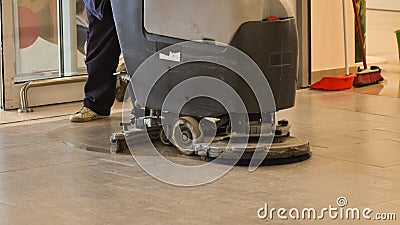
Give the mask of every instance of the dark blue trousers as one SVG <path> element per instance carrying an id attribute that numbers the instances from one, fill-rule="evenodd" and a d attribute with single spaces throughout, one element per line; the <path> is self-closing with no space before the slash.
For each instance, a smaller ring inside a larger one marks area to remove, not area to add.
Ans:
<path id="1" fill-rule="evenodd" d="M 110 110 L 115 100 L 116 80 L 116 76 L 113 75 L 117 68 L 121 51 L 112 13 L 110 1 L 107 1 L 104 10 L 104 17 L 101 21 L 88 12 L 89 28 L 88 32 L 87 55 L 86 63 L 88 74 L 88 79 L 84 89 L 85 93 L 84 106 L 92 110 L 98 114 L 106 116 L 110 115 Z"/>

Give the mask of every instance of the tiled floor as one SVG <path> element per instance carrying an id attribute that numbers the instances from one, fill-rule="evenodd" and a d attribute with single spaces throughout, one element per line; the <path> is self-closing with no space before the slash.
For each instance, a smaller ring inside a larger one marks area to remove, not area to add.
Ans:
<path id="1" fill-rule="evenodd" d="M 193 188 L 176 187 L 157 181 L 143 171 L 130 155 L 115 155 L 107 153 L 109 148 L 108 137 L 111 132 L 119 129 L 120 113 L 116 113 L 109 119 L 86 124 L 70 124 L 65 116 L 39 122 L 24 122 L 0 125 L 0 224 L 88 224 L 293 224 L 293 221 L 272 220 L 266 221 L 257 219 L 257 210 L 266 203 L 271 207 L 297 208 L 314 207 L 318 209 L 336 204 L 336 199 L 341 196 L 348 197 L 349 207 L 370 208 L 378 212 L 394 212 L 400 215 L 400 98 L 370 95 L 349 92 L 326 92 L 303 90 L 298 92 L 297 104 L 295 108 L 280 113 L 279 117 L 289 119 L 293 124 L 293 134 L 306 138 L 310 141 L 314 154 L 310 160 L 296 164 L 272 167 L 263 167 L 253 172 L 244 167 L 237 167 L 220 179 L 207 185 Z M 319 221 L 296 221 L 296 224 L 367 224 L 367 221 L 334 221 L 327 219 Z M 200 162 L 196 158 L 173 155 L 174 162 L 192 165 Z M 398 222 L 380 221 L 372 224 L 397 224 Z M 73 112 L 78 104 L 73 104 L 69 107 Z"/>

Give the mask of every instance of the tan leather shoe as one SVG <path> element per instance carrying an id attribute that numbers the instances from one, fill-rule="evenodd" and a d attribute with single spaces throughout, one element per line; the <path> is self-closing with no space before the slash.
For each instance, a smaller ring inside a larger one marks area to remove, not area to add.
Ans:
<path id="1" fill-rule="evenodd" d="M 85 107 L 83 107 L 80 111 L 70 117 L 70 121 L 73 122 L 88 122 L 94 120 L 100 119 L 107 118 L 107 116 L 103 116 L 99 115 L 90 109 Z"/>

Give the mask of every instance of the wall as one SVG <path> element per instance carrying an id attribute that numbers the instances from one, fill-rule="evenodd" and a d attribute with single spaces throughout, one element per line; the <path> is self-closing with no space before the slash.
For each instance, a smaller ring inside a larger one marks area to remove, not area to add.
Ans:
<path id="1" fill-rule="evenodd" d="M 340 69 L 344 68 L 344 40 L 342 8 L 342 0 L 331 0 L 327 1 L 318 0 L 314 1 L 311 1 L 312 45 L 311 49 L 312 53 L 312 72 L 315 72 Z M 353 66 L 355 61 L 354 27 L 354 22 L 353 11 L 351 1 L 347 1 L 347 14 L 348 36 L 349 58 L 350 66 Z"/>
<path id="2" fill-rule="evenodd" d="M 386 57 L 386 55 L 397 55 L 397 46 L 396 37 L 394 31 L 396 30 L 400 30 L 400 12 L 391 11 L 387 11 L 367 10 L 367 35 L 366 39 L 367 49 L 367 54 L 370 56 L 381 56 Z"/>
<path id="3" fill-rule="evenodd" d="M 367 8 L 370 9 L 374 9 L 389 10 L 393 10 L 400 11 L 400 1 L 398 0 L 367 0 Z"/>

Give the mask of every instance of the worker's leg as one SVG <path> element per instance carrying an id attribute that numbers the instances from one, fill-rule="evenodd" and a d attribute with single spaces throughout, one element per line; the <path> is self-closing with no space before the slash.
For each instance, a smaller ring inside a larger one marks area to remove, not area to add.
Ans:
<path id="1" fill-rule="evenodd" d="M 85 88 L 85 93 L 84 106 L 92 110 L 98 114 L 106 116 L 110 115 L 110 110 L 115 100 L 116 78 L 113 74 L 118 66 L 119 56 L 121 52 L 115 26 L 110 2 L 108 2 L 105 7 L 104 17 L 102 22 L 92 15 L 88 14 L 89 24 L 87 54 L 86 62 L 88 73 L 88 79 Z"/>

